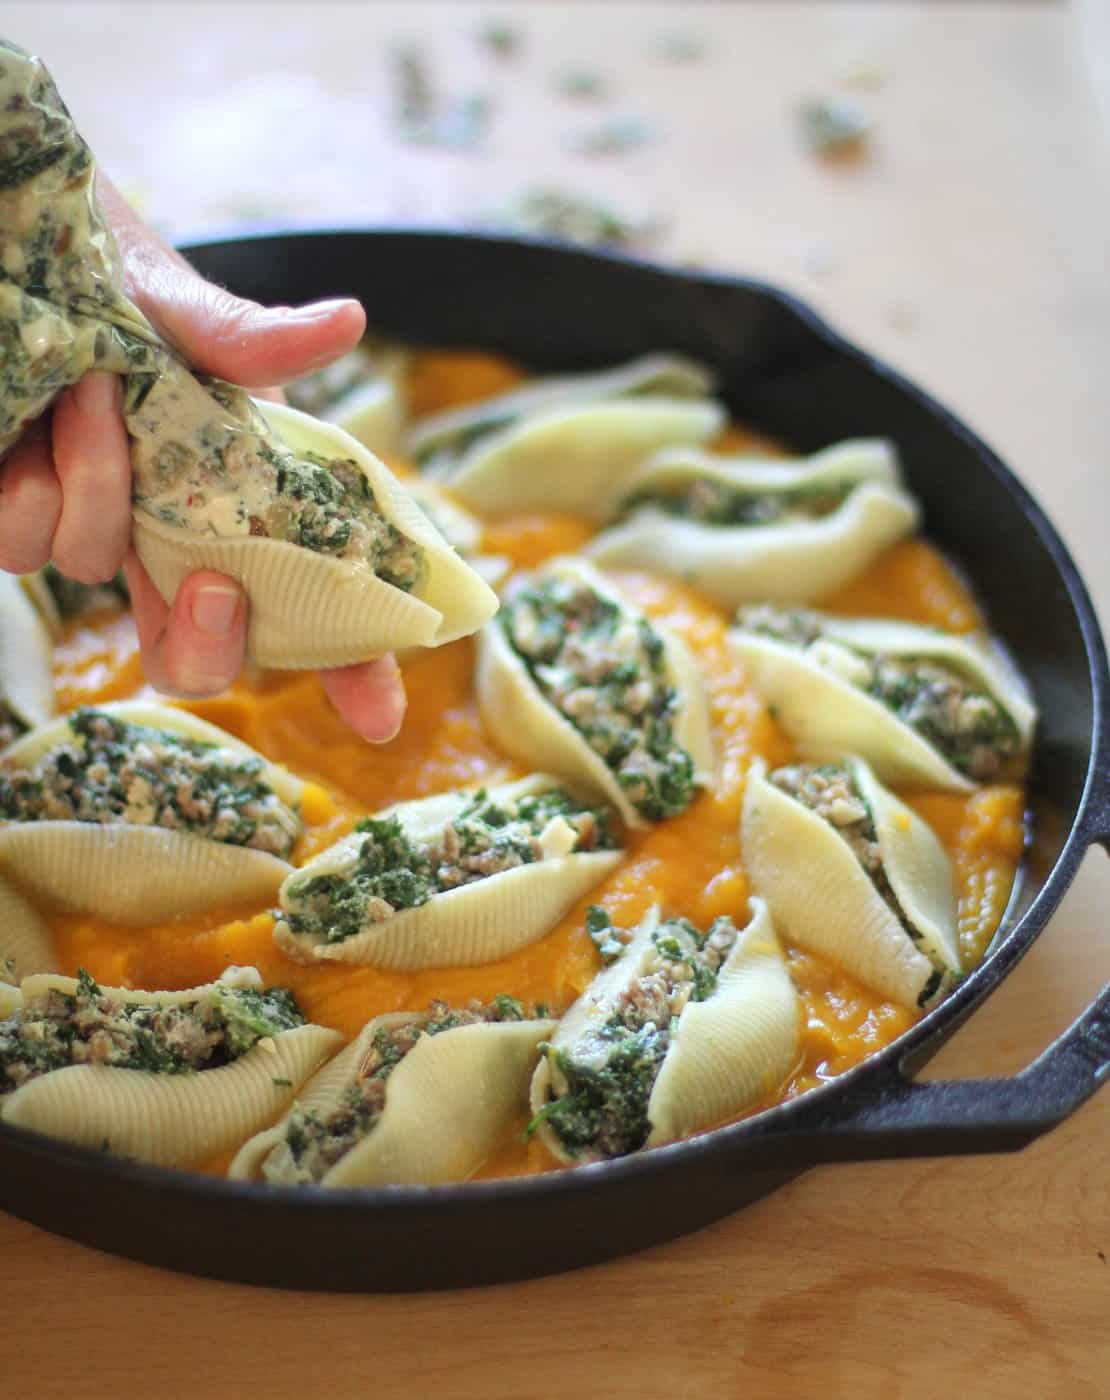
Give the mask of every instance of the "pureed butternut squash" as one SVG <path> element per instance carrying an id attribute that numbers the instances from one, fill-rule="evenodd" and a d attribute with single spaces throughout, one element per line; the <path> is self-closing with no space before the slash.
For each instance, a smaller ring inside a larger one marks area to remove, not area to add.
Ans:
<path id="1" fill-rule="evenodd" d="M 718 781 L 681 815 L 645 832 L 629 833 L 625 861 L 545 938 L 502 961 L 484 966 L 402 973 L 339 964 L 305 967 L 291 963 L 272 946 L 272 917 L 263 909 L 215 909 L 207 915 L 142 929 L 116 927 L 89 917 L 57 916 L 52 922 L 63 972 L 84 966 L 103 983 L 170 990 L 213 980 L 231 963 L 256 965 L 267 982 L 292 987 L 307 1017 L 353 1037 L 373 1015 L 424 1006 L 435 996 L 455 1005 L 501 992 L 563 1012 L 592 979 L 599 961 L 583 924 L 587 904 L 601 904 L 617 924 L 632 925 L 654 902 L 705 927 L 719 914 L 745 921 L 748 885 L 737 832 L 745 775 L 757 754 L 774 766 L 793 759 L 791 746 L 745 681 L 739 664 L 725 646 L 726 612 L 688 588 L 657 576 L 625 574 L 618 581 L 635 602 L 679 633 L 698 656 L 707 679 L 719 753 Z M 310 781 L 304 803 L 305 833 L 293 857 L 299 864 L 350 830 L 363 815 L 397 801 L 519 774 L 482 731 L 471 691 L 473 643 L 468 640 L 413 656 L 403 664 L 410 703 L 403 730 L 389 745 L 368 746 L 345 728 L 313 675 L 277 672 L 244 676 L 223 696 L 187 706 Z M 954 860 L 962 957 L 966 968 L 980 959 L 1005 910 L 1024 844 L 1023 794 L 1013 785 L 996 785 L 964 797 L 928 793 L 910 802 L 932 826 Z M 804 1024 L 802 1062 L 774 1101 L 789 1098 L 842 1072 L 899 1035 L 916 1019 L 915 1012 L 883 1000 L 814 954 L 787 947 L 789 966 L 801 996 Z M 894 546 L 861 577 L 821 604 L 842 614 L 881 614 L 967 632 L 982 622 L 973 599 L 940 554 L 920 539 Z M 56 654 L 57 696 L 62 710 L 142 693 L 144 684 L 130 616 L 106 613 L 72 623 Z M 408 385 L 414 413 L 427 413 L 506 390 L 521 378 L 514 366 L 480 353 L 430 352 L 417 357 Z M 577 517 L 532 513 L 489 521 L 483 546 L 525 571 L 556 554 L 574 552 L 593 532 L 591 523 Z M 556 1166 L 538 1141 L 525 1142 L 518 1127 L 482 1169 L 481 1176 L 517 1175 Z M 722 451 L 766 450 L 770 444 L 741 429 L 729 429 L 717 445 Z"/>

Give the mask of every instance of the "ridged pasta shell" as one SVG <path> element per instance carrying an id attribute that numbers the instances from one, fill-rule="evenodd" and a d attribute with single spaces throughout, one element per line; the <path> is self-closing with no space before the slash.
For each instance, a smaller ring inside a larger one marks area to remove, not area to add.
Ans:
<path id="1" fill-rule="evenodd" d="M 749 900 L 751 919 L 737 939 L 720 970 L 715 991 L 703 1002 L 689 1002 L 679 1017 L 648 1101 L 649 1135 L 645 1146 L 655 1146 L 714 1126 L 767 1098 L 784 1082 L 799 1061 L 801 1021 L 797 992 L 788 973 L 768 907 L 760 898 Z M 567 1050 L 608 1020 L 625 989 L 641 972 L 660 918 L 655 908 L 644 918 L 620 958 L 601 972 L 563 1018 L 551 1042 L 552 1051 Z M 530 1093 L 531 1112 L 538 1115 L 550 1098 L 551 1068 L 545 1057 L 534 1072 Z M 598 1153 L 569 1154 L 550 1125 L 541 1120 L 537 1133 L 556 1158 L 567 1163 L 598 1160 Z"/>
<path id="2" fill-rule="evenodd" d="M 235 1146 L 285 1109 L 305 1080 L 343 1040 L 337 1031 L 309 1024 L 268 1037 L 229 1065 L 188 1074 L 170 1074 L 95 1065 L 71 1065 L 33 1079 L 0 1101 L 0 1118 L 4 1123 L 156 1165 L 188 1167 Z M 210 985 L 177 993 L 147 992 L 105 988 L 125 1001 L 173 1003 L 198 997 Z M 78 985 L 73 978 L 35 977 L 23 982 L 24 999 L 52 988 L 71 995 Z"/>
<path id="3" fill-rule="evenodd" d="M 703 398 L 714 392 L 717 377 L 705 366 L 677 354 L 653 353 L 607 370 L 542 377 L 508 393 L 425 417 L 410 430 L 406 446 L 409 455 L 423 464 L 436 454 L 458 454 L 479 433 L 490 432 L 551 409 L 647 393 L 677 397 Z"/>
<path id="4" fill-rule="evenodd" d="M 329 944 L 292 930 L 282 921 L 275 926 L 275 941 L 285 954 L 299 962 L 327 961 L 366 964 L 399 972 L 429 967 L 474 965 L 493 962 L 543 937 L 589 888 L 600 882 L 621 860 L 621 851 L 598 851 L 556 856 L 515 868 L 433 896 L 425 905 L 399 912 L 339 942 Z M 396 818 L 414 842 L 434 836 L 472 799 L 474 790 L 459 790 L 393 806 L 373 815 Z M 341 871 L 347 857 L 364 838 L 355 831 L 285 878 L 278 898 L 288 913 L 293 889 L 302 878 Z M 491 797 L 510 800 L 561 786 L 557 778 L 535 773 L 524 780 L 488 789 Z"/>
<path id="5" fill-rule="evenodd" d="M 466 1179 L 483 1163 L 524 1105 L 528 1081 L 539 1043 L 556 1027 L 551 1019 L 474 1024 L 420 1039 L 388 1077 L 384 1110 L 372 1130 L 328 1171 L 319 1184 L 328 1188 L 404 1184 L 435 1184 Z M 312 1079 L 298 1099 L 303 1109 L 324 1117 L 338 1106 L 379 1028 L 427 1020 L 428 1014 L 394 1013 L 371 1020 L 356 1039 Z M 229 1176 L 242 1180 L 259 1176 L 266 1156 L 284 1140 L 286 1119 L 243 1145 L 230 1167 Z"/>
<path id="6" fill-rule="evenodd" d="M 708 524 L 644 509 L 598 535 L 586 546 L 585 553 L 605 568 L 658 570 L 679 577 L 730 608 L 752 600 L 789 604 L 813 602 L 851 580 L 870 564 L 881 551 L 916 529 L 921 514 L 915 500 L 901 488 L 894 451 L 885 440 L 843 442 L 800 463 L 753 461 L 679 449 L 658 454 L 626 479 L 613 508 L 634 492 L 686 481 L 709 480 L 768 494 L 854 481 L 859 484 L 837 508 L 824 517 L 761 525 L 727 526 Z"/>
<path id="7" fill-rule="evenodd" d="M 113 921 L 142 924 L 201 911 L 222 902 L 272 899 L 291 868 L 287 862 L 267 853 L 152 826 L 102 825 L 72 820 L 0 823 L 0 869 L 40 904 L 50 909 L 96 914 Z M 123 701 L 95 707 L 116 718 L 227 748 L 245 756 L 261 757 L 248 745 L 184 710 L 143 701 Z M 63 717 L 24 736 L 5 752 L 5 760 L 27 768 L 71 735 L 68 719 Z M 304 784 L 279 765 L 267 764 L 260 775 L 280 799 L 296 811 Z"/>
<path id="8" fill-rule="evenodd" d="M 0 879 L 0 973 L 14 981 L 21 980 L 28 975 L 53 971 L 57 964 L 49 931 L 45 923 L 32 906 L 5 879 Z"/>
<path id="9" fill-rule="evenodd" d="M 567 719 L 546 700 L 508 640 L 501 625 L 495 620 L 480 632 L 476 676 L 476 695 L 483 723 L 501 748 L 521 762 L 560 775 L 603 796 L 619 813 L 626 825 L 638 829 L 650 825 L 633 807 L 608 766 Z M 663 625 L 651 623 L 663 641 L 668 681 L 678 691 L 679 703 L 674 726 L 675 739 L 692 757 L 699 786 L 712 782 L 715 760 L 707 696 L 697 664 L 686 645 Z M 554 560 L 532 577 L 536 580 L 557 576 L 584 583 L 632 614 L 640 614 L 596 569 L 582 559 L 566 557 Z"/>
<path id="10" fill-rule="evenodd" d="M 497 610 L 497 596 L 448 544 L 378 459 L 335 425 L 323 424 L 284 405 L 259 403 L 264 416 L 291 448 L 354 460 L 368 477 L 382 515 L 404 535 L 425 549 L 426 576 L 411 594 L 376 578 L 365 564 L 332 558 L 285 542 L 248 536 L 220 537 L 165 524 L 139 508 L 134 511 L 134 538 L 138 554 L 164 598 L 171 601 L 184 577 L 200 568 L 214 569 L 241 581 L 251 601 L 247 659 L 259 665 L 289 669 L 343 666 L 408 646 L 438 646 L 474 632 Z"/>
<path id="11" fill-rule="evenodd" d="M 800 647 L 738 627 L 729 633 L 729 645 L 742 659 L 751 682 L 804 758 L 822 762 L 853 753 L 866 760 L 884 783 L 970 793 L 976 786 L 882 702 L 862 691 Z M 955 671 L 990 696 L 1009 714 L 1017 729 L 1023 756 L 1029 749 L 1037 713 L 1016 673 L 981 644 L 925 626 L 882 619 L 843 618 L 822 614 L 822 637 L 871 654 L 932 660 Z"/>
<path id="12" fill-rule="evenodd" d="M 0 701 L 5 702 L 24 725 L 31 727 L 43 724 L 54 714 L 53 645 L 48 626 L 16 576 L 0 572 Z"/>
<path id="13" fill-rule="evenodd" d="M 786 937 L 830 960 L 882 995 L 915 1007 L 939 966 L 946 975 L 928 999 L 929 1004 L 947 991 L 961 972 L 951 862 L 934 833 L 919 816 L 880 785 L 866 763 L 856 757 L 843 760 L 871 812 L 886 876 L 917 938 L 910 936 L 836 828 L 768 780 L 762 761 L 753 766 L 746 789 L 741 826 L 742 855 L 754 889 L 765 900 Z"/>

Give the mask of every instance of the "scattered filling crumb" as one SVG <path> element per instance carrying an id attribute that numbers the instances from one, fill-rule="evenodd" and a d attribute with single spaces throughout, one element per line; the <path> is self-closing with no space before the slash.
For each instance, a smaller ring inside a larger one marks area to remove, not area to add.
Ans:
<path id="1" fill-rule="evenodd" d="M 388 1079 L 399 1064 L 424 1038 L 464 1026 L 493 1022 L 520 1021 L 525 1017 L 521 1003 L 506 995 L 497 995 L 488 1005 L 474 1000 L 464 1009 L 452 1009 L 443 1001 L 432 1001 L 428 1015 L 378 1029 L 350 1084 L 344 1089 L 336 1106 L 328 1113 L 315 1113 L 296 1103 L 287 1120 L 284 1139 L 271 1150 L 262 1165 L 264 1179 L 277 1184 L 316 1184 L 344 1156 L 373 1130 L 386 1106 Z"/>
<path id="2" fill-rule="evenodd" d="M 481 788 L 434 840 L 417 842 L 409 838 L 397 817 L 368 818 L 355 829 L 363 835 L 340 871 L 294 879 L 284 897 L 283 926 L 290 931 L 337 943 L 401 911 L 426 904 L 433 896 L 546 858 L 615 848 L 605 810 L 584 805 L 560 788 L 511 800 L 497 799 Z"/>
<path id="3" fill-rule="evenodd" d="M 644 1146 L 651 1129 L 647 1106 L 678 1020 L 688 1003 L 707 1000 L 715 990 L 721 968 L 739 936 L 732 919 L 718 918 L 705 935 L 686 919 L 668 919 L 652 935 L 652 945 L 637 975 L 625 987 L 608 1017 L 600 1025 L 590 1028 L 574 1046 L 547 1048 L 552 1097 L 530 1124 L 530 1132 L 545 1121 L 571 1155 L 592 1152 L 604 1157 L 620 1156 Z M 622 949 L 632 935 L 609 924 L 604 931 L 606 941 Z M 593 914 L 592 935 L 596 940 L 603 931 L 600 910 Z"/>
<path id="4" fill-rule="evenodd" d="M 584 584 L 554 577 L 520 592 L 502 606 L 498 622 L 543 695 L 579 733 L 612 771 L 631 804 L 645 818 L 657 821 L 683 811 L 694 797 L 695 777 L 692 756 L 676 741 L 674 730 L 679 704 L 678 692 L 667 680 L 663 640 L 650 622 Z"/>
<path id="5" fill-rule="evenodd" d="M 767 604 L 740 609 L 739 624 L 745 629 L 806 650 L 816 663 L 835 672 L 845 681 L 880 702 L 932 746 L 958 771 L 981 783 L 999 776 L 1006 762 L 1021 752 L 1020 736 L 1011 715 L 990 695 L 976 689 L 964 678 L 937 660 L 864 652 L 825 635 L 820 615 L 804 610 L 779 609 Z"/>
<path id="6" fill-rule="evenodd" d="M 80 709 L 67 718 L 72 738 L 47 751 L 32 767 L 23 768 L 10 761 L 0 764 L 0 819 L 19 822 L 60 821 L 156 826 L 287 858 L 300 832 L 300 819 L 273 791 L 262 776 L 266 765 L 260 758 L 126 721 L 96 709 Z"/>
<path id="7" fill-rule="evenodd" d="M 305 1024 L 292 993 L 280 987 L 266 990 L 216 983 L 192 1001 L 126 1001 L 117 989 L 103 989 L 82 968 L 73 995 L 53 989 L 25 1001 L 23 1006 L 0 1024 L 0 1094 L 11 1092 L 38 1076 L 68 1066 L 86 1064 L 151 1071 L 162 1074 L 180 1074 L 220 1067 L 238 1059 L 263 1039 Z"/>

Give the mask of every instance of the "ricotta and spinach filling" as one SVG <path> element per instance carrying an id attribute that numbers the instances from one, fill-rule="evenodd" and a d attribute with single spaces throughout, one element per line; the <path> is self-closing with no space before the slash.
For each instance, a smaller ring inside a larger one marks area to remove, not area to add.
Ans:
<path id="1" fill-rule="evenodd" d="M 539 690 L 610 768 L 633 806 L 644 818 L 654 821 L 675 815 L 688 807 L 695 793 L 695 762 L 674 736 L 680 695 L 668 681 L 664 642 L 648 619 L 634 614 L 583 583 L 555 577 L 522 591 L 502 606 L 498 620 L 512 648 L 523 661 Z"/>
<path id="2" fill-rule="evenodd" d="M 364 837 L 353 850 L 347 870 L 293 880 L 286 891 L 283 921 L 292 932 L 319 936 L 329 943 L 341 941 L 401 911 L 424 905 L 434 896 L 519 867 L 553 857 L 616 848 L 605 810 L 584 805 L 562 788 L 510 800 L 493 800 L 486 789 L 479 789 L 434 839 L 419 842 L 409 838 L 397 817 L 368 818 L 355 829 Z"/>
<path id="3" fill-rule="evenodd" d="M 315 1114 L 296 1102 L 286 1122 L 285 1137 L 268 1155 L 261 1168 L 265 1179 L 276 1184 L 317 1184 L 337 1162 L 373 1130 L 385 1109 L 388 1081 L 394 1070 L 423 1039 L 463 1026 L 525 1019 L 522 1003 L 502 993 L 485 1005 L 477 1000 L 458 1010 L 439 1000 L 431 1002 L 428 1018 L 378 1028 L 355 1076 L 344 1091 L 338 1104 L 328 1113 Z"/>
<path id="4" fill-rule="evenodd" d="M 915 944 L 922 944 L 922 936 L 907 917 L 888 879 L 877 834 L 873 812 L 848 769 L 836 764 L 786 766 L 771 772 L 768 781 L 828 823 L 845 842 L 879 894 Z M 940 987 L 949 970 L 938 961 L 917 999 L 923 1007 Z"/>
<path id="5" fill-rule="evenodd" d="M 285 859 L 300 834 L 300 820 L 265 781 L 262 759 L 132 722 L 86 707 L 67 717 L 72 739 L 49 750 L 32 766 L 23 768 L 10 761 L 0 764 L 0 820 L 23 822 L 60 821 L 155 826 L 272 854 Z"/>
<path id="6" fill-rule="evenodd" d="M 341 559 L 362 562 L 386 582 L 406 591 L 418 586 L 424 571 L 424 552 L 384 518 L 370 485 L 355 462 L 292 451 L 272 429 L 243 389 L 190 371 L 123 293 L 119 254 L 94 193 L 95 164 L 42 63 L 0 40 L 0 424 L 1 455 L 48 406 L 57 393 L 94 367 L 118 373 L 124 380 L 123 414 L 132 442 L 134 505 L 166 524 L 221 537 L 253 536 L 277 540 Z"/>
<path id="7" fill-rule="evenodd" d="M 26 1000 L 22 1007 L 0 1024 L 0 1094 L 9 1093 L 38 1076 L 73 1065 L 99 1065 L 169 1074 L 182 1074 L 221 1067 L 241 1057 L 262 1040 L 306 1023 L 291 992 L 282 988 L 260 990 L 216 983 L 191 1002 L 126 1001 L 111 989 L 104 989 L 82 968 L 73 995 L 54 989 Z"/>
<path id="8" fill-rule="evenodd" d="M 758 526 L 790 523 L 802 520 L 822 518 L 837 509 L 858 485 L 857 480 L 829 481 L 777 491 L 762 491 L 729 483 L 718 478 L 704 477 L 646 487 L 629 495 L 621 504 L 621 515 L 652 512 L 717 527 Z"/>
<path id="9" fill-rule="evenodd" d="M 1021 751 L 1021 737 L 1013 718 L 993 696 L 977 689 L 965 678 L 938 660 L 861 651 L 836 638 L 826 638 L 820 615 L 801 609 L 779 609 L 767 604 L 740 609 L 739 624 L 745 629 L 802 649 L 821 641 L 836 649 L 836 673 L 849 684 L 878 701 L 942 755 L 957 771 L 980 783 L 997 777 L 1006 763 Z"/>
<path id="10" fill-rule="evenodd" d="M 638 975 L 623 989 L 610 1015 L 570 1047 L 546 1049 L 554 1096 L 531 1121 L 530 1132 L 545 1121 L 571 1155 L 590 1152 L 609 1158 L 642 1148 L 651 1131 L 648 1109 L 651 1094 L 673 1036 L 677 1021 L 688 1004 L 706 1000 L 715 991 L 721 967 L 739 936 L 733 920 L 719 917 L 705 934 L 684 918 L 663 921 L 653 934 L 651 948 Z M 618 956 L 630 933 L 612 926 L 603 910 L 593 908 L 591 935 L 602 942 L 602 957 Z"/>
<path id="11" fill-rule="evenodd" d="M 300 377 L 285 386 L 286 399 L 294 407 L 315 417 L 322 417 L 337 403 L 351 393 L 379 377 L 379 370 L 367 345 L 361 344 L 331 364 L 319 370 Z"/>

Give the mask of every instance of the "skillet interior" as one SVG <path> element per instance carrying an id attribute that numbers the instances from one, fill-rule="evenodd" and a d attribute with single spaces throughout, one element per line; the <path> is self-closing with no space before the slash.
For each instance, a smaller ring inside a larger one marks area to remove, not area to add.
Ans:
<path id="1" fill-rule="evenodd" d="M 1106 662 L 1085 595 L 1064 548 L 1022 486 L 965 428 L 929 399 L 833 334 L 799 304 L 756 283 L 681 275 L 624 260 L 526 242 L 452 234 L 339 232 L 236 239 L 191 247 L 188 256 L 209 278 L 263 302 L 297 302 L 338 294 L 358 295 L 375 330 L 411 343 L 496 349 L 540 370 L 603 365 L 656 349 L 680 350 L 716 366 L 734 417 L 805 451 L 848 436 L 887 435 L 898 443 L 912 489 L 924 504 L 928 534 L 961 565 L 1031 683 L 1043 716 L 1028 787 L 1034 835 L 1023 879 L 992 954 L 955 994 L 893 1047 L 807 1098 L 828 1125 L 879 1095 L 904 1057 L 922 1064 L 1002 978 L 1043 926 L 1083 853 L 1080 810 L 1088 784 Z M 395 1188 L 377 1192 L 288 1194 L 119 1162 L 51 1141 L 2 1129 L 5 1207 L 59 1232 L 149 1261 L 217 1276 L 287 1286 L 355 1289 L 454 1286 L 528 1276 L 591 1262 L 681 1234 L 754 1200 L 825 1155 L 890 1155 L 931 1149 L 876 1128 L 855 1152 L 824 1151 L 794 1106 L 764 1115 L 754 1132 L 741 1125 L 635 1158 L 540 1178 L 449 1188 Z M 979 1149 L 1018 1144 L 993 1138 L 985 1126 Z"/>

